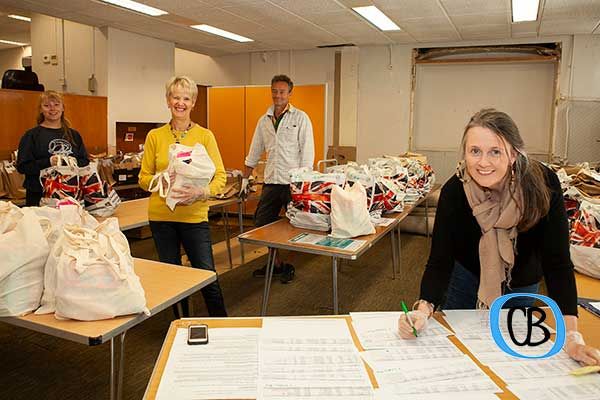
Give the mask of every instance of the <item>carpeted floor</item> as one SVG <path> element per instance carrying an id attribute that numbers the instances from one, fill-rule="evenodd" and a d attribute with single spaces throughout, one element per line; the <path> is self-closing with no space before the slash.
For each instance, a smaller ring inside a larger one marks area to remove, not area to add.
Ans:
<path id="1" fill-rule="evenodd" d="M 0 322 L 0 399 L 30 400 L 37 399 L 109 399 L 109 343 L 94 347 L 88 347 Z M 383 239 L 357 261 L 344 262 L 338 273 L 340 312 L 376 310 L 398 310 L 401 299 L 410 304 L 417 298 L 419 284 L 429 250 L 429 240 L 421 236 L 402 234 L 402 268 L 396 279 L 392 281 L 390 238 Z M 298 254 L 293 258 L 296 269 L 296 280 L 284 285 L 274 278 L 267 315 L 297 315 L 330 314 L 332 305 L 331 275 L 331 258 Z M 170 322 L 173 318 L 172 310 L 168 309 L 130 330 L 126 335 L 124 388 L 123 399 L 141 399 L 144 392 Z M 264 280 L 252 277 L 252 271 L 267 262 L 264 257 L 226 273 L 219 278 L 230 316 L 255 316 L 259 314 Z M 155 258 L 156 254 L 151 239 L 131 241 L 132 253 L 136 257 Z M 206 312 L 201 295 L 197 294 L 191 299 L 196 316 L 205 316 Z M 220 234 L 217 229 L 215 241 Z"/>

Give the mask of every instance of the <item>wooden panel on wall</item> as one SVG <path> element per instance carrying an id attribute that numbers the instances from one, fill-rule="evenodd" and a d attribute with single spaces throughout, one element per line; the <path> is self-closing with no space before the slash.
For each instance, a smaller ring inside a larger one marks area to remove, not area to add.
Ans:
<path id="1" fill-rule="evenodd" d="M 318 161 L 324 159 L 324 148 L 325 108 L 325 85 L 303 85 L 294 87 L 290 102 L 295 106 L 307 113 L 312 123 L 313 129 L 315 152 L 315 168 Z"/>
<path id="2" fill-rule="evenodd" d="M 140 145 L 144 144 L 148 132 L 151 130 L 164 125 L 164 123 L 130 122 L 116 122 L 116 149 L 125 153 L 132 152 L 140 152 Z"/>
<path id="3" fill-rule="evenodd" d="M 37 109 L 40 92 L 5 89 L 0 89 L 0 121 L 2 121 L 2 127 L 0 131 L 0 158 L 4 159 L 12 151 L 18 148 L 19 141 L 25 131 L 36 125 Z M 73 128 L 80 132 L 89 152 L 94 153 L 106 151 L 107 147 L 107 97 L 65 94 L 65 116 L 71 121 Z"/>
<path id="4" fill-rule="evenodd" d="M 248 154 L 257 123 L 261 116 L 264 115 L 267 110 L 272 104 L 270 87 L 264 86 L 258 86 L 254 87 L 246 87 L 245 122 L 246 126 L 245 135 L 245 154 Z"/>
<path id="5" fill-rule="evenodd" d="M 196 103 L 191 113 L 191 119 L 198 124 L 203 127 L 207 127 L 208 113 L 207 107 L 208 107 L 207 99 L 208 91 L 208 87 L 201 85 L 197 85 L 198 93 Z"/>
<path id="6" fill-rule="evenodd" d="M 245 157 L 244 136 L 244 113 L 245 91 L 245 87 L 231 87 L 229 88 L 210 88 L 208 98 L 208 127 L 215 135 L 223 161 L 225 168 L 243 170 Z"/>

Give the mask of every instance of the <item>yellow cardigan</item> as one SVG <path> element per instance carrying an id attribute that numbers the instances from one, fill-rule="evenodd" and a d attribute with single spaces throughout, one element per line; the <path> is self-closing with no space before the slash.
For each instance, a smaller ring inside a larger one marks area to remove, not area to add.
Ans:
<path id="1" fill-rule="evenodd" d="M 144 151 L 140 173 L 138 179 L 139 184 L 144 190 L 148 190 L 151 179 L 157 172 L 161 172 L 167 169 L 169 161 L 169 145 L 176 143 L 168 123 L 163 126 L 152 130 L 147 135 L 144 147 Z M 151 194 L 149 204 L 148 214 L 151 221 L 164 221 L 194 223 L 208 221 L 208 205 L 206 201 L 198 201 L 190 205 L 178 205 L 173 212 L 167 206 L 165 200 L 156 192 Z M 191 147 L 198 143 L 204 145 L 216 168 L 214 176 L 209 185 L 211 195 L 217 194 L 224 188 L 226 181 L 226 175 L 216 140 L 211 131 L 196 124 L 179 143 Z"/>

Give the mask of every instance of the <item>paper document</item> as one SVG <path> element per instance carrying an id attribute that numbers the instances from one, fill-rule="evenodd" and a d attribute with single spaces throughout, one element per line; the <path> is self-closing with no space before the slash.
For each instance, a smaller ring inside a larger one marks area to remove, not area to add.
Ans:
<path id="1" fill-rule="evenodd" d="M 446 381 L 451 381 L 464 378 L 471 378 L 486 379 L 487 375 L 465 354 L 462 358 L 458 358 L 437 360 L 414 360 L 402 362 L 393 362 L 389 367 L 384 364 L 380 364 L 377 368 L 373 369 L 376 379 L 381 388 L 389 384 L 394 384 L 423 381 L 423 382 Z"/>
<path id="2" fill-rule="evenodd" d="M 502 390 L 489 378 L 482 379 L 478 378 L 473 379 L 467 378 L 465 379 L 460 379 L 429 382 L 412 382 L 409 384 L 391 384 L 379 389 L 389 394 L 397 395 L 416 394 L 429 394 L 453 392 L 470 393 L 476 392 L 495 393 L 502 393 Z"/>
<path id="3" fill-rule="evenodd" d="M 372 399 L 372 386 L 363 363 L 354 344 L 346 321 L 342 319 L 309 319 L 280 319 L 264 319 L 259 347 L 259 372 L 258 395 L 260 399 L 331 399 L 335 398 L 346 399 Z"/>
<path id="4" fill-rule="evenodd" d="M 209 343 L 205 345 L 187 345 L 187 329 L 181 328 L 177 332 L 159 386 L 156 399 L 161 400 L 229 399 L 257 398 L 258 358 L 258 346 L 259 328 L 209 328 Z"/>
<path id="5" fill-rule="evenodd" d="M 398 332 L 398 320 L 401 314 L 400 312 L 391 312 L 387 313 L 351 313 L 352 324 L 362 346 L 365 350 L 374 349 L 379 349 L 392 347 L 433 346 L 444 346 L 453 345 L 445 338 L 452 333 L 434 319 L 429 319 L 427 329 L 419 333 L 418 337 L 414 339 L 402 339 Z"/>
<path id="6" fill-rule="evenodd" d="M 376 389 L 375 394 L 375 400 L 498 400 L 498 397 L 494 393 L 474 392 L 451 392 L 427 394 L 407 394 L 401 395 L 391 394 L 384 389 Z"/>
<path id="7" fill-rule="evenodd" d="M 330 248 L 333 248 L 350 251 L 354 251 L 360 249 L 366 242 L 365 240 L 361 240 L 330 237 L 323 235 L 308 233 L 301 233 L 288 240 L 289 242 L 296 243 L 308 244 Z"/>
<path id="8" fill-rule="evenodd" d="M 567 376 L 571 370 L 575 369 L 580 367 L 579 363 L 571 359 L 561 360 L 548 359 L 546 360 L 525 360 L 518 362 L 501 363 L 491 364 L 489 367 L 507 383 L 517 383 L 527 379 L 542 378 L 560 376 Z"/>
<path id="9" fill-rule="evenodd" d="M 361 357 L 373 368 L 381 363 L 386 363 L 398 361 L 429 359 L 435 359 L 460 358 L 464 355 L 454 344 L 448 341 L 448 347 L 429 347 L 425 346 L 419 347 L 389 348 L 372 350 L 368 350 L 360 353 Z"/>
<path id="10" fill-rule="evenodd" d="M 530 400 L 595 400 L 600 399 L 600 373 L 595 376 L 573 377 L 554 377 L 549 379 L 537 380 L 525 380 L 520 383 L 508 385 L 508 389 L 520 398 Z"/>

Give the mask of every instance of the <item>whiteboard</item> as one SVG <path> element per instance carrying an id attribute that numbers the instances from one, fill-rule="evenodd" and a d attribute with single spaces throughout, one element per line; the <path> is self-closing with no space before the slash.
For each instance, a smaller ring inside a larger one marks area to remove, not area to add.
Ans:
<path id="1" fill-rule="evenodd" d="M 458 151 L 464 128 L 473 114 L 483 108 L 492 107 L 507 113 L 515 120 L 525 142 L 526 150 L 533 153 L 548 153 L 551 135 L 555 64 L 547 62 L 533 62 L 529 63 L 487 63 L 417 64 L 414 110 L 413 148 L 418 151 Z"/>

